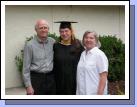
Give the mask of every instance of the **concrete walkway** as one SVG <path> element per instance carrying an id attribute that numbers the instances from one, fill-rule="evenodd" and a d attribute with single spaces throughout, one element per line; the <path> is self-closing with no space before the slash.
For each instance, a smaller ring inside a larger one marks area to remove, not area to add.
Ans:
<path id="1" fill-rule="evenodd" d="M 24 87 L 16 87 L 14 88 L 6 88 L 5 94 L 8 95 L 26 95 L 26 92 Z"/>

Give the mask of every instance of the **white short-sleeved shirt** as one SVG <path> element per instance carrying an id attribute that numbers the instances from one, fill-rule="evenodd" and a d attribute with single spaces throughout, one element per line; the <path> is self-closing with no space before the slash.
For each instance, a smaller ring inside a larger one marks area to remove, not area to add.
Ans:
<path id="1" fill-rule="evenodd" d="M 97 95 L 97 93 L 99 82 L 99 73 L 106 72 L 108 72 L 108 60 L 106 56 L 103 51 L 102 51 L 96 47 L 94 47 L 94 48 L 90 50 L 86 53 L 86 51 L 83 51 L 81 55 L 80 60 L 78 64 L 77 71 L 77 89 L 76 94 L 79 95 Z M 106 82 L 106 86 L 104 90 L 104 94 L 107 94 L 107 80 Z"/>

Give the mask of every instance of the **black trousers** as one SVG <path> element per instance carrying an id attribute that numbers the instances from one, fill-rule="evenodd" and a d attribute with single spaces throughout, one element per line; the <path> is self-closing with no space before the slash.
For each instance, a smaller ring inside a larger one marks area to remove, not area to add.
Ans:
<path id="1" fill-rule="evenodd" d="M 54 73 L 53 72 L 45 73 L 39 73 L 32 71 L 31 72 L 31 83 L 34 90 L 34 95 L 55 95 L 56 93 L 56 89 L 54 88 L 56 88 L 55 84 Z"/>

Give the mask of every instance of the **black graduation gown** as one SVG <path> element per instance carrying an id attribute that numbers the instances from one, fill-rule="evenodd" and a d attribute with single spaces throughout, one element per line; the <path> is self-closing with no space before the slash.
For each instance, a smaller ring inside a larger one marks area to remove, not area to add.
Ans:
<path id="1" fill-rule="evenodd" d="M 83 48 L 80 44 L 80 48 L 79 51 L 75 52 L 74 50 L 76 50 L 74 45 L 64 45 L 59 43 L 55 43 L 53 48 L 54 50 L 54 69 L 56 85 L 56 94 L 59 95 L 75 95 L 76 93 L 76 76 L 77 66 L 82 50 L 83 52 Z"/>

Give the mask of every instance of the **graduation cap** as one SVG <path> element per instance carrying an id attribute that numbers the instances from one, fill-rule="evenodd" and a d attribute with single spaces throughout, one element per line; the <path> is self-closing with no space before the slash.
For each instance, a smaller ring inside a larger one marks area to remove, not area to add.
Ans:
<path id="1" fill-rule="evenodd" d="M 62 28 L 66 28 L 73 29 L 71 27 L 71 23 L 76 23 L 78 22 L 70 21 L 58 21 L 54 23 L 60 23 L 60 29 Z"/>

